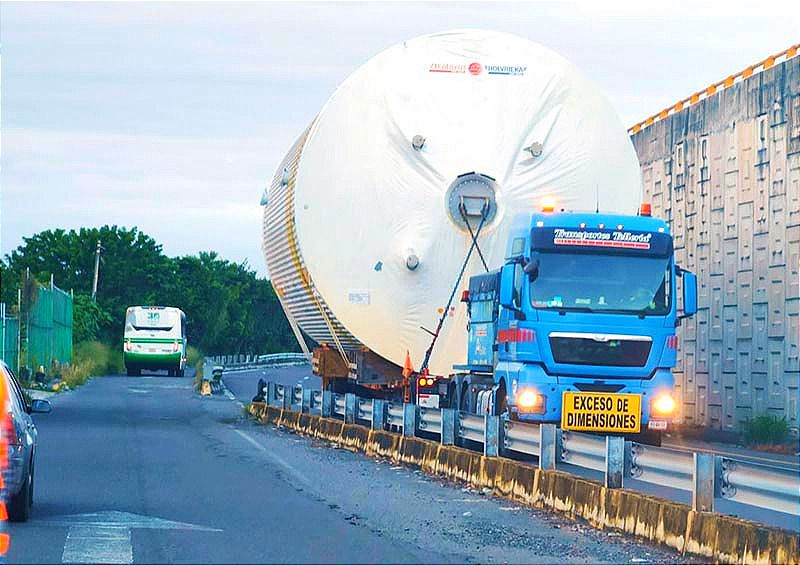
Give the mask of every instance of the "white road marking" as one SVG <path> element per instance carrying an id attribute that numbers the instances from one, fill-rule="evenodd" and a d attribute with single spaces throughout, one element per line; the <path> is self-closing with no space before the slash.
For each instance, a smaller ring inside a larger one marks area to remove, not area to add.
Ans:
<path id="1" fill-rule="evenodd" d="M 302 483 L 309 489 L 315 489 L 314 485 L 312 482 L 283 459 L 277 455 L 271 452 L 249 435 L 241 430 L 235 428 L 234 431 L 249 443 L 276 463 L 285 469 L 293 478 Z"/>
<path id="2" fill-rule="evenodd" d="M 182 522 L 118 511 L 102 511 L 100 512 L 53 517 L 37 521 L 38 525 L 53 526 L 65 526 L 69 527 L 62 557 L 62 563 L 120 563 L 125 564 L 134 562 L 131 535 L 131 529 L 172 529 L 210 531 L 218 531 L 222 530 Z"/>
<path id="3" fill-rule="evenodd" d="M 68 531 L 62 558 L 62 563 L 113 563 L 128 564 L 133 562 L 133 553 L 130 528 L 123 526 L 71 526 Z"/>

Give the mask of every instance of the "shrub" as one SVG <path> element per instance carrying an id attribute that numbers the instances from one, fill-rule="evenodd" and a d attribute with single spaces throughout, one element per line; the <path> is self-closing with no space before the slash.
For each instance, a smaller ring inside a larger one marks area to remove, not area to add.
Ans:
<path id="1" fill-rule="evenodd" d="M 60 375 L 65 385 L 71 389 L 86 383 L 90 377 L 121 373 L 123 363 L 121 351 L 99 341 L 86 341 L 78 344 L 74 349 L 72 362 L 59 368 Z"/>
<path id="2" fill-rule="evenodd" d="M 194 377 L 194 387 L 195 391 L 199 391 L 202 385 L 204 357 L 204 353 L 199 349 L 193 346 L 189 346 L 187 349 L 187 356 L 186 367 L 192 367 L 196 370 Z"/>
<path id="3" fill-rule="evenodd" d="M 186 365 L 188 366 L 195 367 L 202 364 L 204 359 L 204 353 L 196 347 L 192 346 L 188 346 L 187 351 L 187 358 Z"/>
<path id="4" fill-rule="evenodd" d="M 113 374 L 120 374 L 123 369 L 123 357 L 121 348 L 115 348 L 105 343 L 97 341 L 87 341 L 79 344 L 74 348 L 72 365 L 78 364 L 82 362 L 88 362 L 90 368 L 93 375 L 97 376 Z"/>
<path id="5" fill-rule="evenodd" d="M 746 425 L 744 431 L 744 438 L 747 444 L 751 445 L 768 444 L 779 444 L 787 441 L 789 434 L 789 426 L 786 418 L 769 415 L 762 415 L 749 420 Z"/>

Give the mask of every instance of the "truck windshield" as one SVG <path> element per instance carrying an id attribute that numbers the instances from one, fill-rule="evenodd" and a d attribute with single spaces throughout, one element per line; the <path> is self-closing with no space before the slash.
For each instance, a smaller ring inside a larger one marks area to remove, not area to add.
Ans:
<path id="1" fill-rule="evenodd" d="M 536 252 L 531 259 L 539 261 L 538 275 L 530 285 L 531 302 L 534 308 L 645 315 L 666 315 L 670 309 L 669 257 L 648 257 L 619 254 L 576 254 L 549 252 Z"/>

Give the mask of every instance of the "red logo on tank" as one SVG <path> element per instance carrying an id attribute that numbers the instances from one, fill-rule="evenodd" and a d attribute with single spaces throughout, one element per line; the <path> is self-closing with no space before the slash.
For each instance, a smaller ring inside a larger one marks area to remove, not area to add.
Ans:
<path id="1" fill-rule="evenodd" d="M 468 69 L 471 75 L 478 75 L 482 72 L 482 68 L 481 64 L 477 62 L 474 62 L 469 65 Z"/>

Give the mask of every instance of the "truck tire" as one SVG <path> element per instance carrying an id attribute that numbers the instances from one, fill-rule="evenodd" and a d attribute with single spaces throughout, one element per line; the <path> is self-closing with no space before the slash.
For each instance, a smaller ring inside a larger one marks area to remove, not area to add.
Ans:
<path id="1" fill-rule="evenodd" d="M 131 367 L 126 367 L 127 376 L 131 377 L 132 376 L 139 376 L 140 374 L 140 369 L 130 368 Z"/>
<path id="2" fill-rule="evenodd" d="M 174 369 L 168 369 L 168 376 L 170 377 L 174 377 L 176 374 L 176 370 Z"/>
<path id="3" fill-rule="evenodd" d="M 501 384 L 497 391 L 495 396 L 494 409 L 494 415 L 501 416 L 508 412 L 508 406 L 506 390 L 505 385 L 505 381 L 501 381 Z"/>
<path id="4" fill-rule="evenodd" d="M 32 504 L 33 486 L 33 463 L 29 465 L 28 475 L 25 480 L 18 493 L 11 498 L 7 504 L 7 513 L 10 521 L 19 522 L 26 522 L 29 518 Z"/>
<path id="5" fill-rule="evenodd" d="M 181 378 L 185 376 L 185 369 L 180 369 L 176 371 L 176 376 Z"/>

